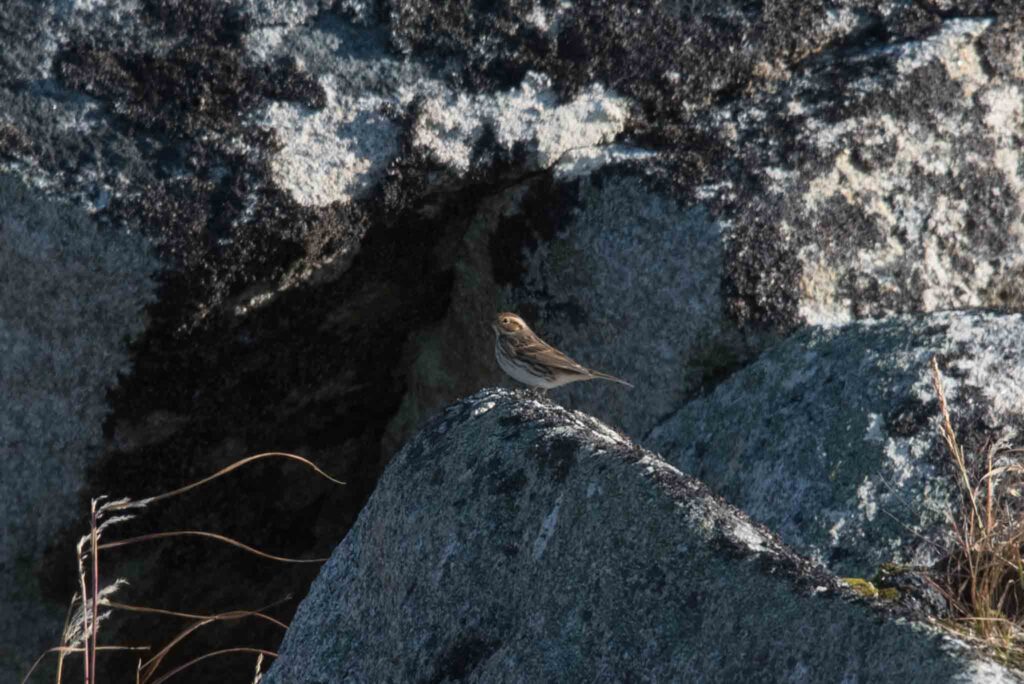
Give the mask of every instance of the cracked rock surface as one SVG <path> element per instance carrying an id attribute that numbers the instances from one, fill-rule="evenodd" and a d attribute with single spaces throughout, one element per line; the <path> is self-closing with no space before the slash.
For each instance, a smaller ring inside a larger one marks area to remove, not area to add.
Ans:
<path id="1" fill-rule="evenodd" d="M 835 578 L 809 563 L 698 482 L 591 417 L 555 406 L 528 393 L 486 389 L 448 407 L 396 455 L 352 530 L 322 570 L 296 614 L 267 682 L 297 684 L 330 681 L 622 681 L 637 678 L 663 681 L 829 681 L 1010 682 L 1022 680 L 1000 666 L 971 655 L 963 646 L 925 625 L 880 619 L 880 609 L 852 597 Z"/>

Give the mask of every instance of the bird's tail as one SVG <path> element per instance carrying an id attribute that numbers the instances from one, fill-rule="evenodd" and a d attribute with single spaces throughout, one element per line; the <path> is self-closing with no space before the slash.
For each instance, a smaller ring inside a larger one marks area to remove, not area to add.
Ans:
<path id="1" fill-rule="evenodd" d="M 622 384 L 633 389 L 634 386 L 630 383 L 620 378 L 601 372 L 592 370 L 590 373 L 593 378 L 606 380 Z"/>

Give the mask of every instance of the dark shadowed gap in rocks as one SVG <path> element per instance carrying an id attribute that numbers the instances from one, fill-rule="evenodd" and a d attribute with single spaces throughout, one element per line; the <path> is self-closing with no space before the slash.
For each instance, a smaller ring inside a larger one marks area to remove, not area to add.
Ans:
<path id="1" fill-rule="evenodd" d="M 349 485 L 338 489 L 287 465 L 261 464 L 199 494 L 159 508 L 118 532 L 125 536 L 166 529 L 208 529 L 252 543 L 277 554 L 294 557 L 326 556 L 344 535 L 374 487 L 382 467 L 380 439 L 405 390 L 402 351 L 416 331 L 445 315 L 451 283 L 450 256 L 438 251 L 458 238 L 477 204 L 492 188 L 477 186 L 445 196 L 422 197 L 405 207 L 402 198 L 413 196 L 423 168 L 413 165 L 392 177 L 376 195 L 352 210 L 324 209 L 308 218 L 315 230 L 366 233 L 349 270 L 331 283 L 295 286 L 240 317 L 215 304 L 196 325 L 182 327 L 187 304 L 198 301 L 190 272 L 169 272 L 146 334 L 134 347 L 134 368 L 111 396 L 114 410 L 107 425 L 110 452 L 91 474 L 89 491 L 131 496 L 148 495 L 194 479 L 244 455 L 270 449 L 296 452 L 313 460 Z M 301 598 L 316 572 L 315 567 L 283 567 L 202 542 L 177 541 L 120 553 L 110 572 L 148 577 L 132 595 L 133 602 L 205 612 L 258 605 L 289 595 Z M 215 648 L 251 642 L 274 644 L 280 635 L 273 629 L 251 624 L 231 635 L 196 635 L 175 661 Z M 127 616 L 109 631 L 112 636 L 145 633 L 157 643 L 170 637 L 179 626 Z M 66 564 L 50 591 L 67 596 L 73 574 Z M 283 223 L 306 211 L 293 207 L 278 220 Z M 126 674 L 135 663 L 123 657 L 116 669 Z M 296 605 L 292 601 L 280 610 L 286 619 Z M 54 551 L 66 555 L 67 542 Z"/>
<path id="2" fill-rule="evenodd" d="M 240 121 L 265 99 L 291 99 L 314 109 L 322 105 L 322 91 L 293 63 L 283 62 L 269 71 L 252 69 L 236 51 L 242 19 L 207 2 L 146 3 L 147 29 L 169 35 L 167 48 L 144 55 L 82 35 L 63 48 L 56 67 L 63 86 L 99 100 L 120 130 L 142 140 L 147 173 L 96 216 L 101 223 L 137 225 L 153 241 L 166 265 L 144 335 L 132 345 L 132 367 L 109 396 L 112 412 L 105 424 L 106 454 L 90 472 L 85 495 L 148 496 L 193 481 L 243 456 L 270 449 L 296 452 L 349 484 L 339 489 L 286 464 L 262 463 L 187 497 L 161 505 L 118 530 L 118 538 L 160 530 L 201 529 L 220 533 L 287 557 L 327 556 L 352 524 L 381 471 L 380 436 L 405 390 L 402 351 L 415 332 L 445 314 L 451 282 L 451 256 L 444 249 L 458 239 L 480 200 L 517 179 L 515 160 L 448 192 L 430 194 L 423 179 L 436 169 L 406 149 L 372 196 L 346 206 L 301 207 L 273 182 L 267 163 L 277 141 Z M 283 566 L 204 541 L 175 540 L 103 554 L 104 577 L 140 578 L 121 598 L 130 603 L 201 613 L 257 607 L 290 595 L 301 599 L 317 567 Z M 240 628 L 208 628 L 196 633 L 166 663 L 170 666 L 211 650 L 239 645 L 275 645 L 281 636 L 276 629 L 252 622 Z M 82 529 L 69 529 L 49 550 L 42 586 L 45 596 L 65 602 L 76 589 L 72 547 Z M 123 614 L 106 624 L 107 640 L 163 644 L 181 629 L 181 623 Z M 103 657 L 102 672 L 116 682 L 133 676 L 135 657 L 116 654 Z M 239 676 L 237 662 L 208 662 L 201 676 L 204 681 L 228 681 Z M 274 611 L 286 620 L 297 603 L 293 600 Z"/>

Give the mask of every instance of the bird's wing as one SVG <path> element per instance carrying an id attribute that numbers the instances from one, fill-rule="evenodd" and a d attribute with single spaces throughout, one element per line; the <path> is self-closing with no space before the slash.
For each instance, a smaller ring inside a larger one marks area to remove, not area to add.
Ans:
<path id="1" fill-rule="evenodd" d="M 566 372 L 590 376 L 591 371 L 555 348 L 540 340 L 536 339 L 519 339 L 514 341 L 515 348 L 517 353 L 538 363 Z"/>

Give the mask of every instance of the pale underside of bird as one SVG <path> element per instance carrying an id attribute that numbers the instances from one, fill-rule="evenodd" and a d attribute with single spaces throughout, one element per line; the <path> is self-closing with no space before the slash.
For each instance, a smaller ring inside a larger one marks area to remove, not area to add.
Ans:
<path id="1" fill-rule="evenodd" d="M 492 325 L 496 335 L 495 348 L 496 360 L 503 371 L 518 382 L 544 391 L 574 382 L 598 379 L 611 381 L 632 387 L 630 383 L 611 375 L 585 367 L 538 337 L 518 315 L 507 312 L 499 314 Z"/>

